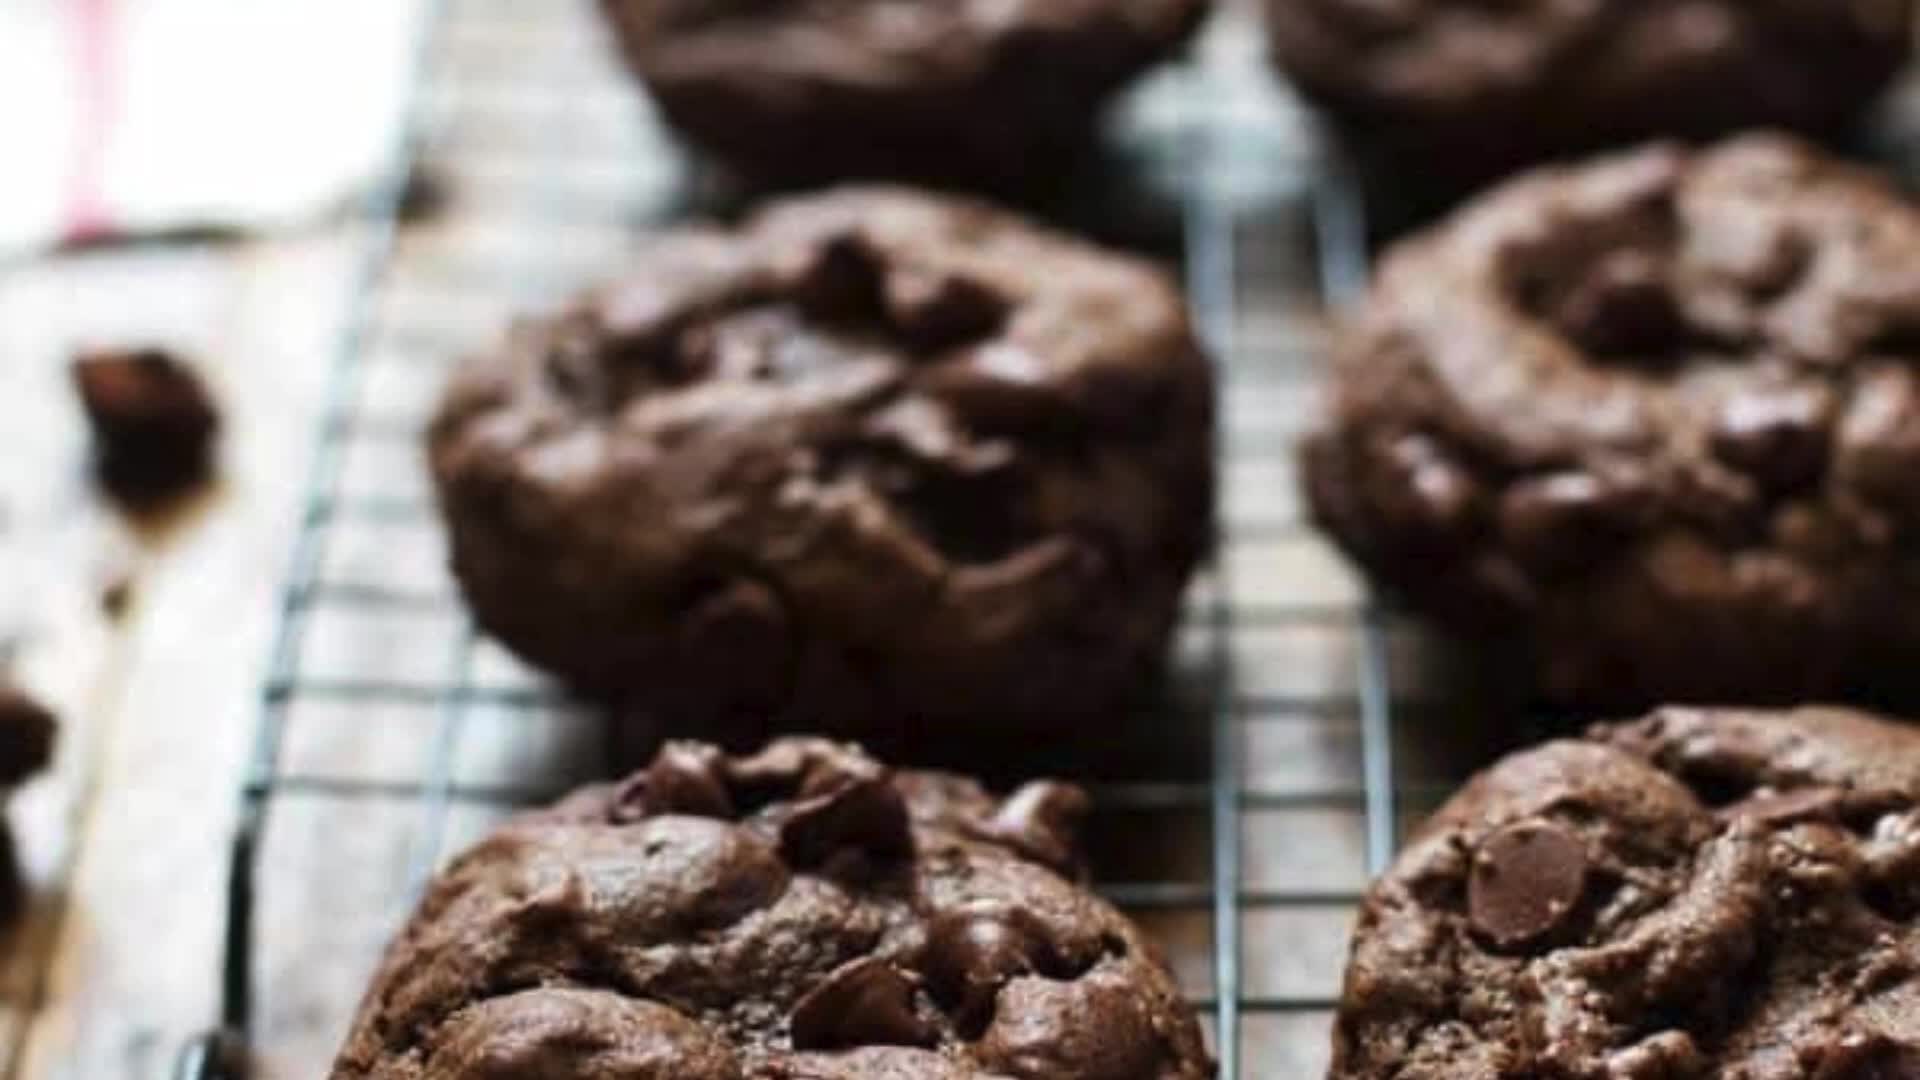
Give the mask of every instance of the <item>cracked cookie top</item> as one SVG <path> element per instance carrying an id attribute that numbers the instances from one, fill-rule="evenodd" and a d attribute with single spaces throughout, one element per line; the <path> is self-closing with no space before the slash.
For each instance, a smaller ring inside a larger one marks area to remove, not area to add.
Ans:
<path id="1" fill-rule="evenodd" d="M 832 725 L 880 704 L 911 715 L 1087 713 L 1153 664 L 1184 582 L 1210 534 L 1212 380 L 1177 291 L 1156 267 L 1068 239 L 981 204 L 891 189 L 851 189 L 776 203 L 735 231 L 685 231 L 656 243 L 630 274 L 554 315 L 520 323 L 505 346 L 464 366 L 430 431 L 433 470 L 452 533 L 454 567 L 483 625 L 525 656 L 587 688 L 687 699 L 703 711 L 798 712 Z"/>
<path id="2" fill-rule="evenodd" d="M 1510 633 L 1537 646 L 1541 682 L 1556 699 L 1642 706 L 1670 700 L 1803 700 L 1878 688 L 1920 658 L 1920 636 L 1908 614 L 1920 596 L 1920 213 L 1882 179 L 1781 137 L 1753 136 L 1697 152 L 1665 145 L 1535 174 L 1507 185 L 1388 254 L 1374 289 L 1340 339 L 1329 418 L 1306 445 L 1307 483 L 1317 515 L 1349 550 L 1414 604 L 1456 622 Z"/>
<path id="3" fill-rule="evenodd" d="M 1742 1077 L 1790 1080 L 1865 1080 L 1916 1075 L 1920 1060 L 1920 731 L 1873 716 L 1828 708 L 1779 713 L 1670 708 L 1643 719 L 1512 755 L 1474 780 L 1423 827 L 1363 903 L 1336 1030 L 1333 1078 L 1680 1080 Z"/>
<path id="4" fill-rule="evenodd" d="M 331 1075 L 337 1080 L 487 1080 L 529 1076 L 618 1077 L 622 1080 L 892 1080 L 1198 1080 L 1213 1074 L 1196 1022 L 1148 942 L 1117 912 L 1073 883 L 1085 794 L 1068 784 L 1033 782 L 1002 800 L 951 774 L 893 773 L 851 747 L 810 739 L 785 739 L 750 757 L 730 757 L 705 744 L 669 743 L 643 772 L 509 823 L 442 873 L 390 950 Z"/>

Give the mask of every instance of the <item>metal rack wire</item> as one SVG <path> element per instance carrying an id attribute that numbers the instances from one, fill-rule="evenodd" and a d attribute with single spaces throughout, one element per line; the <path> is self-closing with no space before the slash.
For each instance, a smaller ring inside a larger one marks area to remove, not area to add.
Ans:
<path id="1" fill-rule="evenodd" d="M 421 87 L 390 177 L 364 208 L 365 257 L 310 480 L 311 497 L 281 598 L 282 614 L 233 845 L 220 1026 L 183 1055 L 180 1077 L 235 1077 L 248 1056 L 287 1060 L 308 1076 L 354 1005 L 347 976 L 326 1000 L 262 1006 L 262 997 L 281 992 L 263 898 L 278 888 L 298 892 L 272 853 L 275 832 L 296 806 L 331 834 L 336 820 L 400 822 L 365 874 L 402 883 L 378 894 L 357 975 L 459 833 L 562 790 L 602 763 L 600 721 L 516 667 L 468 627 L 437 560 L 437 527 L 414 463 L 419 427 L 448 358 L 485 339 L 514 308 L 549 300 L 609 267 L 646 226 L 700 207 L 710 188 L 682 162 L 605 53 L 589 2 L 517 6 L 498 0 L 429 3 L 420 51 Z M 1365 278 L 1366 231 L 1361 200 L 1336 163 L 1317 153 L 1307 119 L 1272 88 L 1244 10 L 1229 8 L 1188 60 L 1141 92 L 1125 125 L 1127 192 L 1075 192 L 1073 222 L 1128 236 L 1164 218 L 1223 386 L 1223 522 L 1219 551 L 1194 590 L 1176 658 L 1170 709 L 1144 726 L 1190 736 L 1187 758 L 1152 747 L 1112 774 L 1092 777 L 1102 814 L 1168 840 L 1143 859 L 1129 827 L 1104 847 L 1095 834 L 1096 884 L 1160 936 L 1210 1031 L 1226 1080 L 1310 1076 L 1324 1060 L 1326 1026 L 1352 903 L 1395 846 L 1401 809 L 1423 789 L 1396 781 L 1394 714 L 1416 690 L 1395 683 L 1402 637 L 1304 526 L 1288 479 L 1295 428 L 1314 385 L 1318 310 Z M 423 176 L 445 184 L 450 202 L 436 224 L 402 225 L 404 197 Z"/>

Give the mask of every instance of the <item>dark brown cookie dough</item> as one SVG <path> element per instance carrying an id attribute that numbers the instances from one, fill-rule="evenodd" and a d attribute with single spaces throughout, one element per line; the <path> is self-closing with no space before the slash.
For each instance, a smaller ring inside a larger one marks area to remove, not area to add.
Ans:
<path id="1" fill-rule="evenodd" d="M 1806 709 L 1783 713 L 1671 708 L 1641 720 L 1513 755 L 1474 780 L 1421 829 L 1363 903 L 1336 1028 L 1332 1080 L 1505 1080 L 1519 1076 L 1544 1080 L 1855 1080 L 1920 1074 L 1920 729 L 1841 709 Z"/>
<path id="2" fill-rule="evenodd" d="M 1758 125 L 1789 128 L 1828 137 L 1840 133 L 1883 91 L 1910 55 L 1913 0 L 1612 0 L 1584 3 L 1492 3 L 1476 0 L 1266 0 L 1277 61 L 1309 98 L 1328 111 L 1362 150 L 1385 159 L 1404 184 L 1458 183 L 1492 178 L 1531 161 L 1658 136 L 1711 137 Z"/>
<path id="3" fill-rule="evenodd" d="M 501 350 L 466 364 L 431 429 L 432 465 L 451 532 L 454 568 L 482 625 L 521 655 L 593 692 L 633 695 L 651 711 L 696 720 L 734 716 L 839 732 L 934 723 L 1071 722 L 1113 707 L 1156 668 L 1185 583 L 1208 538 L 1211 503 L 1211 377 L 1175 288 L 1157 268 L 1038 229 L 981 204 L 865 188 L 777 203 L 735 232 L 685 232 L 660 241 L 625 279 L 550 317 L 521 323 Z"/>
<path id="4" fill-rule="evenodd" d="M 1084 794 L 1067 784 L 1033 783 L 1003 802 L 952 774 L 892 773 L 851 747 L 793 738 L 741 759 L 700 744 L 670 743 L 649 767 L 621 784 L 582 791 L 553 809 L 511 822 L 441 875 L 390 950 L 331 1075 L 336 1080 L 469 1080 L 535 1076 L 678 1080 L 1197 1080 L 1214 1075 L 1197 1024 L 1149 942 L 1120 914 L 1070 881 Z"/>
<path id="5" fill-rule="evenodd" d="M 633 69 L 648 86 L 669 121 L 699 145 L 752 177 L 779 181 L 904 176 L 948 182 L 964 179 L 1017 187 L 1031 187 L 1057 174 L 1063 157 L 1090 137 L 1102 105 L 1135 75 L 1173 53 L 1205 14 L 1207 0 L 980 0 L 950 4 L 893 0 L 761 0 L 751 3 L 704 0 L 601 0 Z"/>
<path id="6" fill-rule="evenodd" d="M 1748 137 L 1702 152 L 1656 147 L 1517 180 L 1388 255 L 1373 292 L 1340 339 L 1329 420 L 1305 445 L 1305 479 L 1316 516 L 1354 556 L 1409 604 L 1453 626 L 1532 648 L 1527 664 L 1551 698 L 1572 704 L 1637 707 L 1664 701 L 1780 702 L 1911 693 L 1920 658 L 1920 330 L 1920 214 L 1881 180 L 1776 137 Z"/>
<path id="7" fill-rule="evenodd" d="M 96 473 L 103 489 L 116 501 L 138 512 L 156 508 L 206 483 L 212 474 L 214 445 L 219 425 L 219 414 L 201 378 L 180 359 L 158 348 L 90 351 L 76 358 L 71 375 L 94 436 Z"/>

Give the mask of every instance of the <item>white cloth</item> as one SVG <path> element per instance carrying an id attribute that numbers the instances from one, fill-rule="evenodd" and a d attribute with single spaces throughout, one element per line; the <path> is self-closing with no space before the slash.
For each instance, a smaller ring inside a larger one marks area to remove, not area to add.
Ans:
<path id="1" fill-rule="evenodd" d="M 421 0 L 0 0 L 0 253 L 16 253 L 79 239 L 205 226 L 252 228 L 295 223 L 338 206 L 385 165 L 405 100 Z"/>

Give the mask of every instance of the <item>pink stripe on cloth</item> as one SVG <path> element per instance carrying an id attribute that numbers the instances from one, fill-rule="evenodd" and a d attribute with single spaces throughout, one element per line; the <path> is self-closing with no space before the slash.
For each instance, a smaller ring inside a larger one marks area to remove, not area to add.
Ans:
<path id="1" fill-rule="evenodd" d="M 115 70 L 115 0 L 69 0 L 65 6 L 72 18 L 71 28 L 78 83 L 78 120 L 66 187 L 63 233 L 68 244 L 96 239 L 110 232 L 113 224 L 104 196 L 103 184 L 108 144 L 113 125 L 113 96 L 118 74 Z"/>

